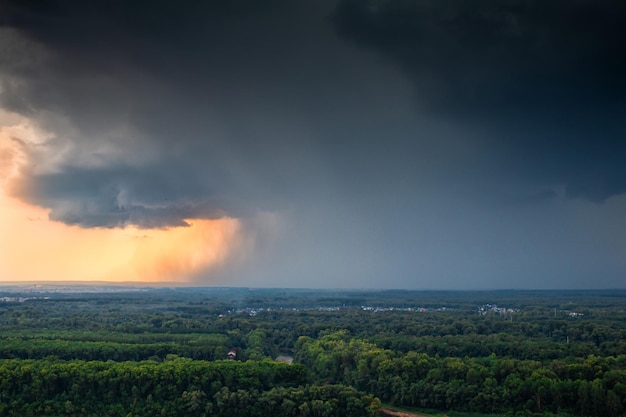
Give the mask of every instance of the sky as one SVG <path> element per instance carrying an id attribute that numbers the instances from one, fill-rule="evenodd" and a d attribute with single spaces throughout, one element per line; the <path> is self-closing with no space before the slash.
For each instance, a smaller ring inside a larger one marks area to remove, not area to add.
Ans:
<path id="1" fill-rule="evenodd" d="M 620 0 L 503 0 L 499 1 L 367 0 L 241 0 L 196 2 L 97 0 L 4 1 L 0 5 L 0 281 L 103 281 L 263 287 L 455 289 L 541 288 L 626 288 L 626 76 L 626 3 Z"/>

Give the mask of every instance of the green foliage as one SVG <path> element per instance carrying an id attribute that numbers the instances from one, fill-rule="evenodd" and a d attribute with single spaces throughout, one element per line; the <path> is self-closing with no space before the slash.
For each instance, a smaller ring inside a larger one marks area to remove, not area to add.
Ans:
<path id="1" fill-rule="evenodd" d="M 361 393 L 353 388 L 340 385 L 306 385 L 307 373 L 303 365 L 288 365 L 271 361 L 243 362 L 227 361 L 209 362 L 178 358 L 164 362 L 139 362 L 61 361 L 49 359 L 33 360 L 0 360 L 0 406 L 2 415 L 15 416 L 44 415 L 72 415 L 151 416 L 157 415 L 218 416 L 297 416 L 300 409 L 310 407 L 310 416 L 363 416 L 376 414 L 378 402 L 373 396 Z"/>
<path id="2" fill-rule="evenodd" d="M 297 359 L 311 370 L 319 381 L 349 384 L 361 390 L 370 392 L 388 403 L 442 410 L 449 409 L 468 412 L 497 413 L 519 412 L 526 413 L 565 413 L 584 416 L 621 415 L 626 408 L 626 397 L 621 396 L 626 378 L 626 355 L 604 358 L 592 355 L 586 358 L 568 360 L 558 367 L 559 375 L 553 371 L 550 363 L 519 359 L 499 359 L 495 355 L 485 358 L 432 357 L 423 353 L 412 352 L 404 353 L 381 349 L 374 344 L 351 338 L 344 331 L 325 335 L 318 339 L 303 337 L 297 343 Z"/>
<path id="3" fill-rule="evenodd" d="M 34 293 L 0 293 L 4 296 L 40 297 L 22 302 L 0 302 L 0 415 L 32 416 L 47 415 L 106 415 L 317 416 L 376 415 L 381 399 L 392 404 L 458 413 L 552 416 L 623 416 L 626 409 L 626 291 L 546 291 L 443 292 L 208 289 L 163 289 L 121 293 L 65 294 L 48 293 L 45 299 Z M 507 307 L 506 313 L 490 310 L 477 313 L 480 306 L 496 303 Z M 279 355 L 294 356 L 296 365 L 289 366 L 272 362 Z M 223 361 L 233 347 L 237 353 L 236 361 Z"/>

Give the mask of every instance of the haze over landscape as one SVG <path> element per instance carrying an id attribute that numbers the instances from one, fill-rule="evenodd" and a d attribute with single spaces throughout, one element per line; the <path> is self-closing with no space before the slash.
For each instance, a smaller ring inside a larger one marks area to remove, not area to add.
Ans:
<path id="1" fill-rule="evenodd" d="M 29 2 L 6 0 L 0 4 L 0 282 L 63 281 L 171 282 L 223 286 L 446 289 L 551 288 L 626 288 L 626 54 L 626 4 L 622 1 L 500 1 L 496 2 L 365 0 L 189 2 L 185 5 L 162 1 Z"/>

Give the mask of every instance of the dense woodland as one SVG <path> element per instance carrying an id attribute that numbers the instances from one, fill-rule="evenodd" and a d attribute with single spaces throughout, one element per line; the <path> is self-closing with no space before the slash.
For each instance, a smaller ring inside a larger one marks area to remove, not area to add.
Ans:
<path id="1" fill-rule="evenodd" d="M 502 415 L 625 416 L 626 402 L 626 291 L 516 291 L 460 292 L 272 290 L 213 288 L 150 289 L 122 291 L 118 288 L 103 288 L 96 292 L 84 292 L 87 288 L 4 287 L 0 292 L 0 415 L 137 416 L 377 416 L 382 404 L 437 411 Z M 294 357 L 291 365 L 274 360 L 280 355 Z"/>

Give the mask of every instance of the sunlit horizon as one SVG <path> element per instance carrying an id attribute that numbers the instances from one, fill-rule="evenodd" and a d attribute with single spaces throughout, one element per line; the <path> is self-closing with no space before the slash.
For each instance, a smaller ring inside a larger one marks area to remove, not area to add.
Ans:
<path id="1" fill-rule="evenodd" d="M 50 220 L 48 209 L 32 205 L 11 196 L 7 191 L 15 178 L 20 175 L 20 165 L 27 162 L 18 149 L 21 142 L 9 135 L 17 130 L 4 129 L 0 138 L 0 150 L 2 158 L 2 168 L 0 178 L 0 282 L 75 282 L 150 283 L 165 282 L 181 284 L 194 281 L 197 276 L 223 264 L 236 244 L 241 222 L 235 218 L 207 219 L 187 219 L 188 226 L 156 229 L 142 229 L 135 226 L 120 228 L 84 228 Z"/>

